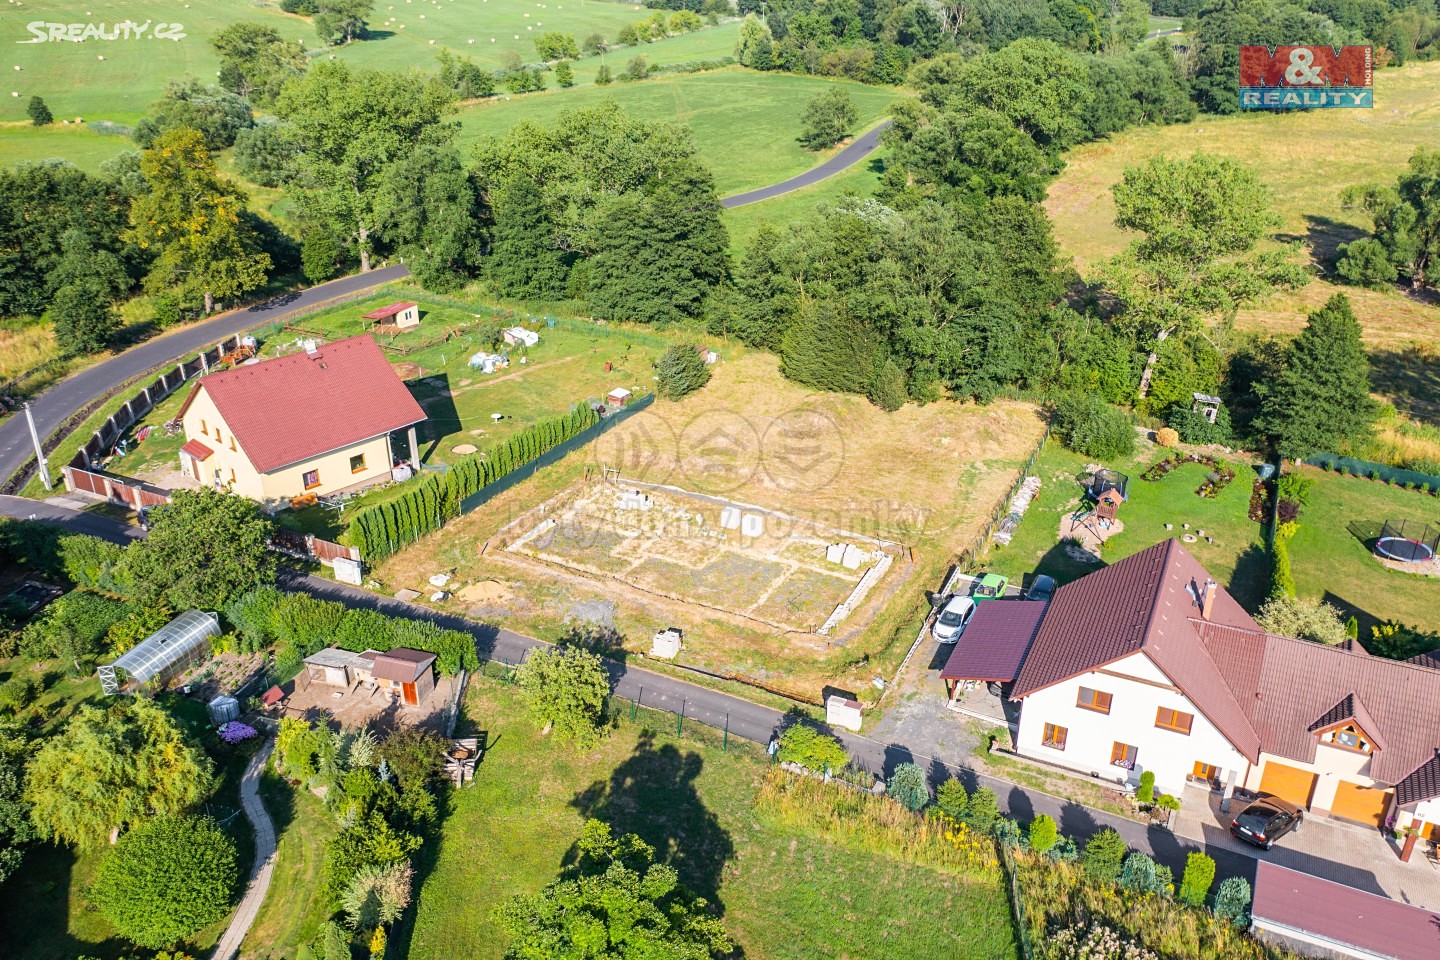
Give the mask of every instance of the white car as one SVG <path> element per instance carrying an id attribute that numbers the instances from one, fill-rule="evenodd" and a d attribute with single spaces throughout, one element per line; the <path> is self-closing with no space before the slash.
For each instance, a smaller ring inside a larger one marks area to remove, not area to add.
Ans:
<path id="1" fill-rule="evenodd" d="M 976 609 L 976 603 L 970 596 L 957 596 L 948 601 L 936 619 L 933 629 L 934 638 L 943 645 L 957 642 Z"/>

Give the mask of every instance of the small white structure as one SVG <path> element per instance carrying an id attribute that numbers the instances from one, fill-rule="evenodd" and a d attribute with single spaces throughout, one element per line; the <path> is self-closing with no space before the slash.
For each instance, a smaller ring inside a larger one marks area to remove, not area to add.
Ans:
<path id="1" fill-rule="evenodd" d="M 827 698 L 826 705 L 826 721 L 829 725 L 841 727 L 856 732 L 861 731 L 862 721 L 862 710 L 859 702 L 836 694 Z"/>
<path id="2" fill-rule="evenodd" d="M 436 587 L 442 588 L 447 586 L 450 578 L 448 574 L 443 572 L 432 575 L 428 579 L 429 584 Z"/>
<path id="3" fill-rule="evenodd" d="M 846 569 L 853 570 L 857 569 L 866 560 L 866 553 L 855 546 L 847 544 L 842 555 L 841 563 Z"/>
<path id="4" fill-rule="evenodd" d="M 518 326 L 503 331 L 503 338 L 506 343 L 513 345 L 518 344 L 528 347 L 532 347 L 539 343 L 540 337 L 538 332 L 528 330 Z"/>
<path id="5" fill-rule="evenodd" d="M 362 585 L 362 568 L 361 561 L 345 557 L 336 557 L 333 562 L 333 566 L 335 577 L 338 582 L 354 585 Z"/>
<path id="6" fill-rule="evenodd" d="M 720 524 L 723 529 L 736 529 L 740 527 L 741 521 L 741 512 L 738 508 L 732 507 L 726 507 L 722 509 L 720 517 Z"/>
<path id="7" fill-rule="evenodd" d="M 468 363 L 471 368 L 486 374 L 490 374 L 509 365 L 508 359 L 502 355 L 480 351 L 470 357 Z"/>
<path id="8" fill-rule="evenodd" d="M 661 659 L 672 659 L 678 655 L 682 647 L 682 632 L 674 628 L 668 628 L 656 633 L 653 638 L 650 656 Z"/>
<path id="9" fill-rule="evenodd" d="M 763 535 L 765 528 L 764 519 L 761 515 L 748 513 L 743 515 L 741 522 L 741 531 L 743 536 L 753 538 Z"/>
<path id="10" fill-rule="evenodd" d="M 213 725 L 219 727 L 230 721 L 238 720 L 240 715 L 240 705 L 236 698 L 226 695 L 219 695 L 207 704 L 207 711 Z"/>
<path id="11" fill-rule="evenodd" d="M 648 511 L 653 506 L 651 498 L 637 490 L 633 490 L 624 492 L 620 497 L 618 503 L 619 509 Z"/>
<path id="12" fill-rule="evenodd" d="M 627 388 L 618 387 L 611 390 L 607 396 L 606 401 L 608 405 L 615 406 L 625 406 L 630 402 L 632 395 L 632 391 Z"/>
<path id="13" fill-rule="evenodd" d="M 826 561 L 832 563 L 838 564 L 842 563 L 847 547 L 845 543 L 835 543 L 827 546 L 826 551 Z"/>

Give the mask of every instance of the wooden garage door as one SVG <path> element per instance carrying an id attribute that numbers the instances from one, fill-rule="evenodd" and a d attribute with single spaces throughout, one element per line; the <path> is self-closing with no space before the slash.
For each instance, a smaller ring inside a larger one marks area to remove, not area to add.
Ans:
<path id="1" fill-rule="evenodd" d="M 1266 762 L 1260 786 L 1260 792 L 1279 797 L 1303 807 L 1308 808 L 1316 780 L 1316 775 L 1307 771 L 1270 760 Z"/>
<path id="2" fill-rule="evenodd" d="M 1360 784 L 1342 780 L 1337 783 L 1336 795 L 1331 808 L 1331 815 L 1379 827 L 1382 825 L 1390 796 L 1390 791 L 1376 787 L 1367 787 Z"/>

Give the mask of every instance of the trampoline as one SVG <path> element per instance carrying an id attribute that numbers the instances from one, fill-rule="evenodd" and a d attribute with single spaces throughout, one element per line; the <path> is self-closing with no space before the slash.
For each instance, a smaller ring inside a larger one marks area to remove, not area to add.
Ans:
<path id="1" fill-rule="evenodd" d="M 1403 563 L 1424 563 L 1435 559 L 1440 540 L 1440 530 L 1435 525 L 1411 521 L 1386 521 L 1374 548 L 1377 555 L 1385 559 Z"/>

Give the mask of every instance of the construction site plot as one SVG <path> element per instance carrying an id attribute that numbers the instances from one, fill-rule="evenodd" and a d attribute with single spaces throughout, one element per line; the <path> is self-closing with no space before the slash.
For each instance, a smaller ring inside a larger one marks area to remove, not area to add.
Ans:
<path id="1" fill-rule="evenodd" d="M 784 631 L 827 636 L 842 626 L 848 632 L 874 615 L 866 603 L 901 552 L 897 544 L 843 532 L 803 518 L 672 488 L 620 481 L 592 482 L 563 493 L 510 526 L 506 552 L 595 578 L 609 578 L 650 594 L 705 607 Z"/>

